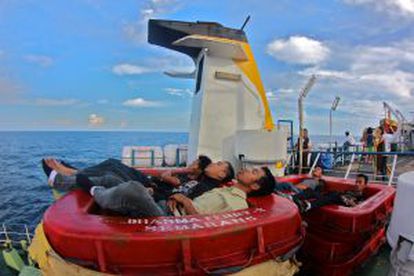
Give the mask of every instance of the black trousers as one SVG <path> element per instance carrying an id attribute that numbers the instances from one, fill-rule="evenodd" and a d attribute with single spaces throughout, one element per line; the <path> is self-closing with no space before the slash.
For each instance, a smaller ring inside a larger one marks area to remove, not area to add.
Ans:
<path id="1" fill-rule="evenodd" d="M 306 189 L 300 193 L 293 196 L 294 199 L 305 200 L 309 200 L 309 201 L 311 205 L 311 209 L 319 208 L 326 205 L 337 204 L 341 204 L 342 202 L 341 198 L 341 194 L 337 192 L 331 192 L 325 193 L 323 194 L 318 191 L 309 188 L 307 189 Z"/>

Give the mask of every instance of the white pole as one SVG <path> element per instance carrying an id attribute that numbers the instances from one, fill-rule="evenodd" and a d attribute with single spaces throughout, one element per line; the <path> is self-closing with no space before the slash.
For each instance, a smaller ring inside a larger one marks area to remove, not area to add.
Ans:
<path id="1" fill-rule="evenodd" d="M 392 166 L 391 173 L 389 179 L 388 185 L 389 187 L 392 183 L 394 176 L 396 166 L 397 162 L 398 155 L 394 155 Z"/>
<path id="2" fill-rule="evenodd" d="M 303 98 L 301 97 L 300 96 L 298 101 L 299 117 L 299 169 L 298 173 L 300 174 L 302 173 L 303 161 L 303 100 L 302 102 Z"/>
<path id="3" fill-rule="evenodd" d="M 353 153 L 351 157 L 351 159 L 345 175 L 344 178 L 345 179 L 347 179 L 351 171 L 353 162 L 354 162 L 355 157 L 355 153 Z"/>
<path id="4" fill-rule="evenodd" d="M 333 111 L 334 110 L 330 109 L 329 125 L 329 132 L 330 136 L 329 145 L 329 149 L 332 150 L 332 145 L 333 141 L 332 136 L 332 115 Z"/>

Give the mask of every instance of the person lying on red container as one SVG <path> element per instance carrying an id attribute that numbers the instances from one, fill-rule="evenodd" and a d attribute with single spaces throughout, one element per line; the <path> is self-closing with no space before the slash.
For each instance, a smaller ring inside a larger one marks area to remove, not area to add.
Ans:
<path id="1" fill-rule="evenodd" d="M 300 186 L 304 186 L 313 190 L 318 191 L 322 190 L 325 184 L 325 181 L 322 179 L 323 175 L 323 171 L 322 167 L 318 166 L 316 166 L 312 172 L 312 177 L 308 179 L 306 179 L 300 183 Z"/>
<path id="2" fill-rule="evenodd" d="M 184 169 L 176 173 L 170 171 L 166 171 L 159 177 L 152 177 L 148 175 L 130 167 L 115 159 L 109 159 L 94 166 L 79 170 L 64 162 L 60 162 L 54 159 L 43 159 L 42 163 L 44 171 L 48 177 L 49 184 L 55 189 L 63 191 L 67 191 L 78 185 L 85 187 L 98 186 L 111 187 L 123 182 L 132 181 L 137 181 L 147 187 L 153 195 L 156 201 L 167 200 L 172 193 L 174 189 L 186 190 L 188 191 L 197 184 L 203 184 L 192 191 L 195 196 L 219 186 L 227 172 L 225 163 L 219 170 L 209 170 L 209 175 L 205 175 L 205 170 L 211 162 L 211 159 L 201 154 L 197 159 Z M 232 178 L 233 172 L 230 172 L 230 177 L 227 177 L 228 181 Z"/>
<path id="3" fill-rule="evenodd" d="M 167 205 L 172 213 L 176 215 L 212 214 L 229 211 L 244 209 L 248 208 L 247 197 L 256 196 L 265 196 L 273 193 L 276 183 L 275 178 L 267 167 L 260 167 L 262 168 L 242 169 L 236 174 L 236 178 L 232 186 L 219 188 L 214 189 L 192 200 L 182 194 L 173 194 L 170 198 Z"/>
<path id="4" fill-rule="evenodd" d="M 241 181 L 236 183 L 233 187 L 229 187 L 217 188 L 203 194 L 205 189 L 192 189 L 187 196 L 181 193 L 173 194 L 170 199 L 170 203 L 176 201 L 175 205 L 183 205 L 183 214 L 207 214 L 247 208 L 246 195 L 251 192 L 254 195 L 259 195 L 270 194 L 273 190 L 275 181 L 269 170 L 267 169 L 256 169 L 251 171 L 240 173 Z M 109 181 L 101 176 L 95 178 L 92 176 L 86 178 L 85 173 L 86 169 L 71 176 L 76 176 L 75 180 L 81 188 L 90 192 L 97 204 L 103 209 L 112 211 L 121 215 L 139 217 L 168 215 L 156 202 L 145 185 L 137 180 L 131 180 L 124 182 L 119 182 Z M 205 176 L 220 178 L 221 182 L 229 182 L 234 176 L 231 164 L 225 161 L 220 161 L 209 164 L 205 170 Z M 50 178 L 51 172 L 49 167 L 44 166 L 45 172 Z M 274 181 L 272 186 L 267 185 L 268 181 Z M 96 166 L 101 170 L 104 166 L 100 164 Z M 90 167 L 88 171 L 94 171 Z M 198 188 L 199 184 L 192 188 Z M 190 196 L 194 196 L 193 200 Z"/>
<path id="5" fill-rule="evenodd" d="M 364 190 L 367 186 L 368 181 L 368 177 L 363 174 L 358 174 L 355 181 L 355 185 L 353 189 L 345 192 L 337 192 L 333 191 L 329 192 L 324 192 L 316 191 L 310 188 L 306 189 L 300 193 L 296 194 L 292 196 L 288 195 L 287 197 L 293 201 L 298 207 L 301 213 L 327 205 L 335 204 L 349 207 L 353 207 L 364 200 L 363 194 Z"/>
<path id="6" fill-rule="evenodd" d="M 313 171 L 312 173 L 312 177 L 306 179 L 299 183 L 295 185 L 289 182 L 277 182 L 275 188 L 275 193 L 284 197 L 286 193 L 291 194 L 298 194 L 305 190 L 309 188 L 316 191 L 320 192 L 323 189 L 325 182 L 322 178 L 323 176 L 323 171 L 322 167 L 318 166 L 316 166 Z"/>

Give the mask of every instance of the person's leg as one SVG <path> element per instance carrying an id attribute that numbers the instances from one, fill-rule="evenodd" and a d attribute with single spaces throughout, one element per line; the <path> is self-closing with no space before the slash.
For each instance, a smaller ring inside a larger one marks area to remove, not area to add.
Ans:
<path id="1" fill-rule="evenodd" d="M 74 175 L 76 174 L 78 170 L 77 169 L 61 160 L 57 160 L 52 158 L 53 159 L 43 159 L 42 162 L 44 161 L 47 166 L 48 166 L 59 173 L 60 174 L 68 176 Z"/>
<path id="2" fill-rule="evenodd" d="M 320 196 L 315 198 L 312 199 L 314 200 L 309 200 L 302 198 L 293 196 L 292 200 L 298 207 L 300 212 L 303 213 L 313 209 L 319 208 L 326 205 L 337 204 L 341 204 L 341 201 L 340 194 L 335 192 L 331 192 Z"/>
<path id="3" fill-rule="evenodd" d="M 109 172 L 101 176 L 93 176 L 89 177 L 86 175 L 82 173 L 77 174 L 76 177 L 76 187 L 82 188 L 84 190 L 88 192 L 92 186 L 101 186 L 105 188 L 110 188 L 115 187 L 124 182 L 125 182 L 123 179 L 114 174 Z"/>
<path id="4" fill-rule="evenodd" d="M 274 191 L 279 192 L 283 192 L 287 191 L 290 192 L 297 193 L 301 192 L 301 189 L 297 188 L 296 186 L 291 183 L 287 182 L 280 182 L 275 185 Z"/>
<path id="5" fill-rule="evenodd" d="M 165 215 L 163 211 L 155 202 L 144 186 L 138 182 L 131 181 L 122 183 L 115 187 L 110 188 L 98 187 L 94 189 L 94 198 L 96 202 L 101 208 L 110 210 L 126 216 L 160 216 Z"/>
<path id="6" fill-rule="evenodd" d="M 320 197 L 320 194 L 312 189 L 311 188 L 307 188 L 307 189 L 301 191 L 297 194 L 293 195 L 293 199 L 305 200 L 312 199 L 316 199 Z"/>
<path id="7" fill-rule="evenodd" d="M 331 192 L 326 194 L 312 201 L 310 201 L 310 209 L 320 208 L 321 207 L 326 205 L 337 204 L 341 204 L 341 202 L 340 193 L 335 192 Z"/>
<path id="8" fill-rule="evenodd" d="M 381 172 L 383 175 L 383 181 L 386 181 L 388 177 L 387 168 L 387 157 L 386 155 L 381 159 L 383 159 L 382 162 Z"/>
<path id="9" fill-rule="evenodd" d="M 108 159 L 94 166 L 85 169 L 79 172 L 87 177 L 102 176 L 109 173 L 115 175 L 121 179 L 126 182 L 129 181 L 138 181 L 146 186 L 150 186 L 151 182 L 145 174 L 124 164 L 120 161 L 115 159 Z"/>

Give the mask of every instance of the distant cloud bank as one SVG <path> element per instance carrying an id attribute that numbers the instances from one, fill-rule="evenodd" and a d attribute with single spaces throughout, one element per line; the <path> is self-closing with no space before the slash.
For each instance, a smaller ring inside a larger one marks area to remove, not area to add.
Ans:
<path id="1" fill-rule="evenodd" d="M 157 107 L 162 106 L 162 104 L 161 102 L 153 101 L 146 100 L 142 98 L 136 98 L 127 100 L 123 103 L 124 106 L 133 107 Z"/>

